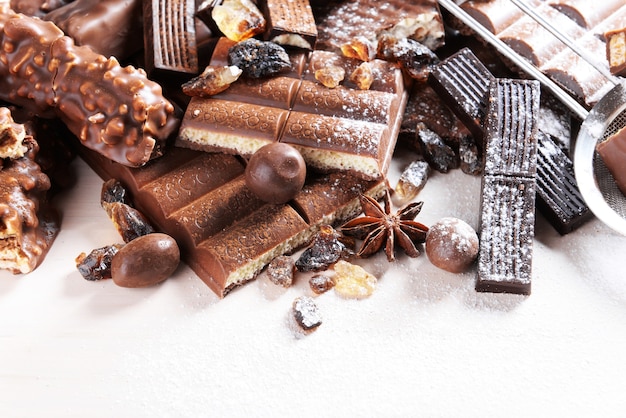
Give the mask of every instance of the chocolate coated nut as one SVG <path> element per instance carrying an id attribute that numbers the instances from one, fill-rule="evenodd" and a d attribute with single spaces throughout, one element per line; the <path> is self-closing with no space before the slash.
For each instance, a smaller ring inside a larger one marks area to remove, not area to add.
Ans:
<path id="1" fill-rule="evenodd" d="M 440 268 L 455 273 L 459 273 L 467 270 L 472 264 L 478 255 L 479 245 L 479 239 L 474 229 L 465 222 L 459 219 L 450 217 L 447 217 L 440 220 L 430 227 L 426 238 L 425 249 L 427 256 L 431 263 Z"/>
<path id="2" fill-rule="evenodd" d="M 272 143 L 262 147 L 251 156 L 245 171 L 245 177 L 247 186 L 261 199 L 269 203 L 279 204 L 289 201 L 302 189 L 306 176 L 306 164 L 301 154 L 292 146 L 282 143 Z"/>
<path id="3" fill-rule="evenodd" d="M 149 286 L 160 283 L 169 277 L 176 269 L 180 261 L 180 252 L 176 241 L 168 235 L 160 233 L 153 233 L 136 238 L 124 246 L 112 259 L 111 273 L 113 281 L 119 286 L 132 288 Z"/>

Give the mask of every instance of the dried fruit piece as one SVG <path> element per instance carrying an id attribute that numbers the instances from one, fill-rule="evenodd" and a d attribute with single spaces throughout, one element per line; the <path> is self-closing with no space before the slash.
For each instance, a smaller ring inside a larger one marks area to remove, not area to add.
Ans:
<path id="1" fill-rule="evenodd" d="M 427 128 L 423 123 L 419 123 L 417 129 L 416 138 L 424 157 L 434 170 L 444 173 L 446 173 L 451 169 L 456 168 L 459 164 L 458 158 L 453 149 L 446 144 L 439 135 Z"/>
<path id="2" fill-rule="evenodd" d="M 242 73 L 242 70 L 235 66 L 207 66 L 203 72 L 198 76 L 190 80 L 182 85 L 182 92 L 189 96 L 208 97 L 217 94 L 226 90 L 231 84 L 237 80 Z"/>
<path id="3" fill-rule="evenodd" d="M 476 144 L 474 140 L 471 136 L 464 136 L 460 138 L 459 149 L 460 168 L 464 173 L 472 175 L 480 175 L 482 172 L 482 160 Z"/>
<path id="4" fill-rule="evenodd" d="M 329 88 L 335 88 L 344 80 L 345 76 L 345 71 L 342 67 L 334 65 L 329 65 L 327 66 L 316 70 L 314 75 L 316 80 L 318 80 L 320 83 Z"/>
<path id="5" fill-rule="evenodd" d="M 118 202 L 122 203 L 129 204 L 129 198 L 127 190 L 118 180 L 113 178 L 104 182 L 101 191 L 101 198 L 100 196 L 101 205 L 106 202 L 107 203 L 111 203 Z"/>
<path id="6" fill-rule="evenodd" d="M 86 280 L 93 281 L 111 278 L 111 263 L 112 259 L 119 251 L 123 246 L 120 244 L 114 244 L 92 250 L 89 254 L 84 253 L 84 252 L 78 255 L 75 260 L 77 269 Z"/>
<path id="7" fill-rule="evenodd" d="M 268 265 L 267 270 L 268 276 L 271 282 L 275 284 L 286 288 L 292 286 L 295 269 L 295 261 L 292 257 L 284 255 L 275 257 Z"/>
<path id="8" fill-rule="evenodd" d="M 335 284 L 333 279 L 331 276 L 324 274 L 316 274 L 309 279 L 309 285 L 312 291 L 316 294 L 320 294 L 324 293 L 333 288 Z"/>
<path id="9" fill-rule="evenodd" d="M 384 59 L 399 64 L 405 73 L 414 79 L 422 81 L 426 80 L 430 72 L 431 68 L 439 62 L 439 58 L 427 47 L 415 40 L 404 38 L 395 38 L 389 35 L 379 38 L 378 51 L 378 55 Z"/>
<path id="10" fill-rule="evenodd" d="M 125 242 L 128 243 L 138 237 L 156 232 L 145 215 L 136 209 L 126 204 L 118 202 L 109 203 L 107 202 L 102 202 L 102 206 Z"/>
<path id="11" fill-rule="evenodd" d="M 403 204 L 415 198 L 424 187 L 431 171 L 430 165 L 425 161 L 419 160 L 413 162 L 402 172 L 394 190 L 395 192 L 394 197 L 398 203 Z"/>
<path id="12" fill-rule="evenodd" d="M 370 61 L 375 58 L 377 49 L 377 43 L 363 36 L 357 36 L 341 46 L 341 50 L 344 56 L 350 58 L 354 58 L 358 59 L 362 61 Z"/>
<path id="13" fill-rule="evenodd" d="M 364 90 L 369 90 L 374 80 L 373 72 L 371 66 L 368 62 L 364 62 L 357 66 L 349 77 L 349 80 L 356 84 L 359 89 Z"/>
<path id="14" fill-rule="evenodd" d="M 329 225 L 323 225 L 318 233 L 315 237 L 311 246 L 304 250 L 298 259 L 295 264 L 298 271 L 304 272 L 309 271 L 320 271 L 326 269 L 343 257 L 350 257 L 353 251 L 344 244 L 341 240 L 341 234 Z"/>
<path id="15" fill-rule="evenodd" d="M 212 19 L 223 34 L 230 39 L 237 42 L 249 39 L 256 35 L 264 32 L 266 25 L 266 21 L 263 15 L 254 3 L 249 0 L 223 0 L 221 4 L 214 6 L 211 13 Z"/>
<path id="16" fill-rule="evenodd" d="M 322 325 L 322 319 L 317 306 L 312 298 L 307 296 L 300 296 L 294 300 L 292 307 L 295 320 L 302 329 L 306 331 L 311 331 Z"/>
<path id="17" fill-rule="evenodd" d="M 242 70 L 244 76 L 251 78 L 259 78 L 272 76 L 291 68 L 291 62 L 287 53 L 284 48 L 277 44 L 269 41 L 264 42 L 256 39 L 249 39 L 238 43 L 229 48 L 228 55 L 229 64 L 236 66 Z"/>
<path id="18" fill-rule="evenodd" d="M 377 287 L 377 278 L 360 266 L 348 262 L 340 259 L 334 266 L 334 270 L 336 274 L 334 277 L 334 289 L 336 293 L 343 297 L 353 299 L 362 299 L 371 296 Z"/>

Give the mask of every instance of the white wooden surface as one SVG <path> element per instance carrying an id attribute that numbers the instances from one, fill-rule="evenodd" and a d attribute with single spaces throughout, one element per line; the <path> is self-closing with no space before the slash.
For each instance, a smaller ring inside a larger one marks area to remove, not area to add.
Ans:
<path id="1" fill-rule="evenodd" d="M 379 288 L 369 300 L 342 300 L 331 291 L 316 298 L 325 322 L 317 331 L 305 337 L 295 331 L 290 321 L 291 302 L 298 296 L 310 293 L 306 276 L 301 276 L 294 287 L 281 291 L 262 277 L 220 300 L 184 265 L 171 279 L 152 289 L 117 288 L 112 282 L 87 282 L 77 271 L 73 260 L 79 253 L 120 240 L 99 203 L 101 180 L 80 161 L 76 161 L 80 182 L 60 203 L 64 214 L 63 228 L 44 263 L 33 273 L 19 277 L 0 271 L 0 415 L 33 417 L 186 416 L 481 416 L 623 416 L 626 406 L 626 276 L 623 265 L 626 240 L 595 220 L 569 236 L 561 237 L 542 219 L 538 219 L 533 271 L 533 292 L 530 297 L 475 293 L 473 272 L 457 276 L 432 267 L 425 256 L 389 264 L 382 254 L 363 264 L 379 277 Z M 419 220 L 429 225 L 444 216 L 458 216 L 477 227 L 480 180 L 457 171 L 434 175 L 418 199 L 426 201 Z M 394 185 L 401 162 L 396 161 L 389 176 Z"/>

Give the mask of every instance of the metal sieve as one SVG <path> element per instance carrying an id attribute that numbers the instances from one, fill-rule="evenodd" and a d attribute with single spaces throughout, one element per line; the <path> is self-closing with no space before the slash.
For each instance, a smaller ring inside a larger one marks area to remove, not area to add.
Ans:
<path id="1" fill-rule="evenodd" d="M 509 0 L 560 40 L 613 83 L 614 87 L 589 110 L 582 105 L 528 61 L 521 56 L 479 23 L 452 0 L 438 0 L 440 5 L 461 21 L 531 77 L 537 80 L 574 113 L 583 122 L 575 142 L 573 153 L 574 171 L 580 192 L 590 209 L 602 222 L 622 234 L 626 235 L 626 198 L 618 188 L 612 176 L 595 150 L 596 145 L 626 125 L 626 82 L 611 75 L 606 66 L 598 62 L 585 51 L 578 48 L 575 42 L 552 26 L 522 0 Z"/>

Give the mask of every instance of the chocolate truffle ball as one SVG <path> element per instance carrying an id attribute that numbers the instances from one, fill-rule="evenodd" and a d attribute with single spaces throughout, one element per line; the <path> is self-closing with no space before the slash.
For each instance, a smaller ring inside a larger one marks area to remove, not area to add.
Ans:
<path id="1" fill-rule="evenodd" d="M 445 217 L 440 220 L 430 227 L 425 242 L 425 251 L 429 260 L 436 266 L 449 272 L 458 273 L 465 271 L 470 267 L 478 255 L 479 245 L 479 239 L 475 230 L 465 222 L 457 218 L 449 217 Z"/>
<path id="2" fill-rule="evenodd" d="M 289 201 L 302 189 L 306 176 L 306 164 L 301 154 L 292 146 L 282 143 L 272 143 L 262 147 L 253 154 L 246 167 L 245 176 L 247 186 L 261 199 L 269 203 L 280 204 Z"/>

